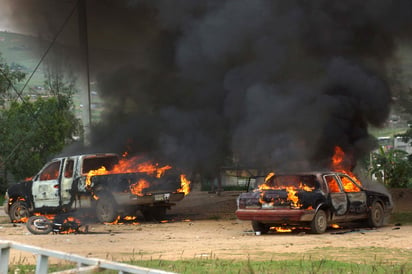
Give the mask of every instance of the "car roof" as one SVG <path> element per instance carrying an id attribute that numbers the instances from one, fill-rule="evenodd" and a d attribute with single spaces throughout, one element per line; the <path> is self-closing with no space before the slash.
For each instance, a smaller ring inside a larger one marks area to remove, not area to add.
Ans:
<path id="1" fill-rule="evenodd" d="M 56 161 L 67 158 L 77 158 L 82 157 L 80 158 L 98 157 L 102 157 L 113 156 L 118 157 L 120 156 L 116 153 L 88 153 L 90 154 L 86 154 L 70 155 L 62 157 L 58 157 L 51 160 L 52 161 Z"/>

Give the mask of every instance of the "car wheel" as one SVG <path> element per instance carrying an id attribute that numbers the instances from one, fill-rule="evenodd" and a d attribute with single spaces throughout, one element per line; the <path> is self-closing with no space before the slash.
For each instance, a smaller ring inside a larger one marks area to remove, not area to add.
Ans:
<path id="1" fill-rule="evenodd" d="M 321 209 L 320 208 L 316 214 L 315 214 L 314 218 L 311 223 L 311 232 L 315 234 L 321 234 L 325 232 L 327 228 L 328 221 L 327 219 L 327 215 L 325 211 Z"/>
<path id="2" fill-rule="evenodd" d="M 118 215 L 117 213 L 116 206 L 113 201 L 113 199 L 108 196 L 99 196 L 99 200 L 97 201 L 95 210 L 97 219 L 101 222 L 104 223 L 110 223 L 116 220 Z"/>
<path id="3" fill-rule="evenodd" d="M 368 220 L 369 226 L 374 227 L 380 227 L 383 225 L 384 217 L 384 211 L 382 205 L 378 202 L 374 202 L 369 213 Z"/>
<path id="4" fill-rule="evenodd" d="M 30 216 L 30 214 L 26 202 L 25 202 L 18 200 L 17 200 L 10 206 L 9 211 L 9 215 L 11 222 L 26 222 L 26 220 L 24 220 Z"/>
<path id="5" fill-rule="evenodd" d="M 270 226 L 266 224 L 256 221 L 252 221 L 252 227 L 255 232 L 260 231 L 261 234 L 267 234 L 269 232 L 270 228 Z"/>

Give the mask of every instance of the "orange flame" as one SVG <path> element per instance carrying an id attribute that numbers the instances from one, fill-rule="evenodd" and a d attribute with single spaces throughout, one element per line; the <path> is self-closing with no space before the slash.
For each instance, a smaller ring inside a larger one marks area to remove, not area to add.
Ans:
<path id="1" fill-rule="evenodd" d="M 276 232 L 281 233 L 285 233 L 292 232 L 292 229 L 291 228 L 277 227 L 271 227 L 272 230 L 273 228 Z"/>
<path id="2" fill-rule="evenodd" d="M 86 179 L 86 186 L 89 187 L 91 186 L 91 177 L 95 175 L 102 175 L 107 174 L 109 173 L 104 166 L 103 166 L 96 170 L 92 170 L 88 172 Z"/>
<path id="3" fill-rule="evenodd" d="M 118 224 L 120 219 L 122 218 L 119 216 L 117 216 L 117 217 L 114 221 L 109 223 L 107 222 L 104 223 L 107 224 L 113 224 L 111 225 L 115 224 Z"/>
<path id="4" fill-rule="evenodd" d="M 332 170 L 346 174 L 354 180 L 358 185 L 362 185 L 359 179 L 351 171 L 344 167 L 345 154 L 341 147 L 337 146 L 335 148 L 335 152 L 332 158 Z M 351 182 L 351 181 L 346 178 L 342 178 L 342 183 L 345 191 L 348 192 L 355 192 L 359 191 L 359 188 L 352 183 Z"/>
<path id="5" fill-rule="evenodd" d="M 300 206 L 298 202 L 298 198 L 296 194 L 297 192 L 295 188 L 293 187 L 286 187 L 286 190 L 288 194 L 288 200 L 292 201 L 294 207 L 298 207 Z"/>
<path id="6" fill-rule="evenodd" d="M 138 163 L 138 157 L 133 157 L 129 159 L 122 158 L 110 171 L 103 166 L 96 170 L 90 170 L 86 176 L 86 186 L 90 188 L 91 186 L 91 177 L 97 175 L 115 174 L 126 173 L 134 173 L 136 172 L 145 173 L 149 175 L 153 175 L 157 178 L 162 177 L 166 171 L 172 168 L 170 165 L 160 166 L 157 163 L 153 164 L 149 161 L 141 163 Z M 150 183 L 142 179 L 135 183 L 129 186 L 132 193 L 136 195 L 143 196 L 142 190 L 149 187 Z M 187 176 L 182 173 L 180 177 L 181 181 L 181 188 L 176 190 L 178 192 L 184 192 L 186 196 L 190 191 L 190 181 L 185 177 Z M 124 157 L 128 155 L 127 151 L 123 155 Z M 97 200 L 99 197 L 93 197 Z"/>
<path id="7" fill-rule="evenodd" d="M 124 216 L 126 217 L 117 216 L 117 217 L 113 222 L 109 223 L 106 222 L 105 224 L 110 225 L 121 225 L 125 224 L 126 221 L 128 224 L 139 225 L 140 223 L 135 221 L 137 218 L 137 216 Z"/>
<path id="8" fill-rule="evenodd" d="M 165 172 L 167 170 L 171 169 L 172 167 L 168 165 L 161 167 L 157 163 L 153 164 L 149 162 L 138 163 L 138 157 L 133 157 L 129 159 L 124 158 L 120 159 L 118 165 L 117 163 L 109 173 L 112 174 L 141 172 L 146 173 L 150 175 L 154 174 L 157 178 L 160 178 Z M 128 154 L 123 154 L 126 155 Z"/>
<path id="9" fill-rule="evenodd" d="M 266 176 L 264 183 L 259 186 L 257 190 L 261 192 L 260 197 L 260 203 L 263 204 L 273 205 L 274 201 L 267 202 L 263 200 L 264 194 L 264 190 L 276 189 L 281 190 L 279 189 L 284 189 L 287 191 L 288 195 L 287 199 L 292 202 L 292 206 L 295 207 L 300 207 L 299 199 L 297 195 L 298 190 L 303 190 L 309 192 L 314 190 L 314 187 L 307 186 L 307 185 L 302 183 L 302 182 L 299 183 L 299 187 L 291 186 L 277 185 L 279 184 L 274 183 L 276 173 L 272 172 Z"/>
<path id="10" fill-rule="evenodd" d="M 190 192 L 190 183 L 191 183 L 186 177 L 186 175 L 182 174 L 180 175 L 181 183 L 181 188 L 176 191 L 179 192 L 184 192 L 185 196 L 186 195 Z"/>
<path id="11" fill-rule="evenodd" d="M 135 183 L 130 185 L 130 187 L 129 187 L 132 194 L 139 196 L 143 196 L 143 190 L 149 187 L 150 186 L 149 182 L 143 179 L 140 179 L 139 181 Z"/>

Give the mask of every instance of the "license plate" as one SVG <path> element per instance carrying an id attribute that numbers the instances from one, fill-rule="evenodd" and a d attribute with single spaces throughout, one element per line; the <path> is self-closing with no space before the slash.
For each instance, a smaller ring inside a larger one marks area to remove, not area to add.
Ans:
<path id="1" fill-rule="evenodd" d="M 170 199 L 170 193 L 167 193 L 163 194 L 155 194 L 154 196 L 154 200 L 157 201 L 166 201 Z"/>

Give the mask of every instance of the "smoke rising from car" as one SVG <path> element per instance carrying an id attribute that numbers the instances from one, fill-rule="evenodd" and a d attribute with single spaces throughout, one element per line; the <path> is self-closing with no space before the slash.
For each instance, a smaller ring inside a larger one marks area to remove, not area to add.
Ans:
<path id="1" fill-rule="evenodd" d="M 391 93 L 387 83 L 386 65 L 393 57 L 398 45 L 410 37 L 412 30 L 412 1 L 357 1 L 353 0 L 289 1 L 242 0 L 232 1 L 143 1 L 95 1 L 87 1 L 91 72 L 96 79 L 106 108 L 102 122 L 92 129 L 91 148 L 118 151 L 128 149 L 132 153 L 142 153 L 189 170 L 213 171 L 225 165 L 268 167 L 278 169 L 300 169 L 328 167 L 335 146 L 340 145 L 354 162 L 373 149 L 374 140 L 368 133 L 368 125 L 381 126 L 386 119 L 390 109 Z M 15 18 L 16 23 L 31 22 L 30 27 L 40 28 L 39 33 L 48 33 L 67 10 L 58 7 L 74 5 L 75 1 L 59 1 L 47 7 L 48 0 L 27 5 L 27 1 L 10 1 L 10 5 L 22 15 Z"/>

